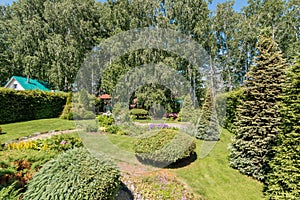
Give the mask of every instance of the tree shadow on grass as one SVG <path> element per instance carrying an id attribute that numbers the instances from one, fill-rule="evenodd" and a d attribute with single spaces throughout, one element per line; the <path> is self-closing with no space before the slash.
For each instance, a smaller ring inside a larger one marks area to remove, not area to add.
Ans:
<path id="1" fill-rule="evenodd" d="M 140 156 L 136 155 L 135 155 L 138 161 L 143 164 L 148 165 L 150 165 L 154 167 L 161 168 L 168 168 L 172 169 L 181 168 L 189 165 L 197 159 L 197 155 L 196 152 L 192 152 L 190 156 L 176 161 L 175 163 L 163 162 L 154 161 L 149 159 L 142 159 Z"/>

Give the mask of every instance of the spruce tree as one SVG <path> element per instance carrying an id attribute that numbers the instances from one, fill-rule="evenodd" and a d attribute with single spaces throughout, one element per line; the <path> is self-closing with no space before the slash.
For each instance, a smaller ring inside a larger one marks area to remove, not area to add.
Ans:
<path id="1" fill-rule="evenodd" d="M 205 100 L 203 105 L 202 108 L 200 117 L 197 128 L 198 132 L 196 136 L 197 139 L 201 139 L 211 141 L 215 141 L 219 139 L 219 125 L 214 100 L 214 96 L 212 90 L 208 87 L 206 94 Z"/>
<path id="2" fill-rule="evenodd" d="M 271 147 L 274 145 L 275 139 L 279 132 L 280 119 L 279 108 L 280 97 L 282 94 L 282 88 L 284 79 L 285 61 L 275 41 L 268 37 L 262 36 L 258 40 L 257 47 L 257 55 L 255 58 L 255 63 L 250 69 L 246 77 L 245 88 L 243 92 L 244 98 L 237 110 L 237 115 L 238 119 L 235 125 L 236 127 L 236 133 L 233 138 L 230 155 L 230 165 L 234 168 L 238 169 L 241 173 L 251 176 L 259 180 L 263 181 L 265 177 L 265 173 L 268 159 Z"/>
<path id="3" fill-rule="evenodd" d="M 277 140 L 276 146 L 274 146 L 274 158 L 270 162 L 270 167 L 265 186 L 265 194 L 267 199 L 300 199 L 300 128 L 299 124 L 300 118 L 300 54 L 298 54 L 293 65 L 288 70 L 286 82 L 284 89 L 283 104 L 281 111 L 282 119 L 281 131 Z"/>

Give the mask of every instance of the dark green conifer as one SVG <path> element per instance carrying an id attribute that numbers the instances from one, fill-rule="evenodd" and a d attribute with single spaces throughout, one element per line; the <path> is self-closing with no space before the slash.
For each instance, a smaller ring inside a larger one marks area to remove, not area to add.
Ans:
<path id="1" fill-rule="evenodd" d="M 267 161 L 272 147 L 279 132 L 280 118 L 279 110 L 280 106 L 277 104 L 281 101 L 282 89 L 286 65 L 278 46 L 275 41 L 270 38 L 262 36 L 258 39 L 257 50 L 258 54 L 255 58 L 255 64 L 252 66 L 247 74 L 247 79 L 245 83 L 245 88 L 243 92 L 244 99 L 241 103 L 237 110 L 236 134 L 233 138 L 230 155 L 230 165 L 234 168 L 238 169 L 241 173 L 251 176 L 259 180 L 263 181 L 265 177 L 265 173 L 267 168 Z"/>
<path id="2" fill-rule="evenodd" d="M 283 102 L 281 111 L 282 119 L 281 131 L 274 147 L 274 156 L 270 162 L 270 169 L 267 177 L 264 191 L 267 199 L 300 199 L 300 123 L 299 125 L 300 119 L 300 55 L 299 53 L 292 66 L 288 70 L 286 82 L 284 89 Z"/>

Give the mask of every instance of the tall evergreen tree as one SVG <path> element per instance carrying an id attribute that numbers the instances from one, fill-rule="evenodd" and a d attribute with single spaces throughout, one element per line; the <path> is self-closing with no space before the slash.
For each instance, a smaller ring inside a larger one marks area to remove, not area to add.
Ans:
<path id="1" fill-rule="evenodd" d="M 300 199 L 300 128 L 299 124 L 300 118 L 300 54 L 298 54 L 293 65 L 289 69 L 287 75 L 287 82 L 284 88 L 282 115 L 283 121 L 280 134 L 277 140 L 276 146 L 274 148 L 274 158 L 270 162 L 270 170 L 267 176 L 265 187 L 265 194 L 268 199 Z"/>
<path id="2" fill-rule="evenodd" d="M 282 94 L 282 87 L 284 79 L 285 61 L 282 57 L 282 54 L 274 40 L 268 37 L 263 36 L 258 39 L 257 49 L 258 55 L 256 56 L 255 63 L 247 74 L 247 78 L 244 91 L 243 91 L 245 98 L 238 108 L 238 119 L 236 125 L 237 129 L 233 141 L 230 154 L 230 164 L 232 167 L 237 169 L 242 173 L 263 181 L 265 178 L 266 164 L 271 148 L 274 144 L 274 141 L 279 131 L 280 120 L 278 103 Z"/>

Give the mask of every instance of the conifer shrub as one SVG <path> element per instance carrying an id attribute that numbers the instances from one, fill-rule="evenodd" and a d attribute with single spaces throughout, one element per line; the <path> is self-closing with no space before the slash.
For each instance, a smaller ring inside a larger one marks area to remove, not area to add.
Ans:
<path id="1" fill-rule="evenodd" d="M 247 80 L 243 89 L 243 95 L 245 98 L 237 108 L 236 132 L 233 138 L 229 159 L 230 161 L 230 166 L 237 169 L 242 173 L 253 177 L 264 182 L 267 169 L 267 162 L 271 154 L 271 150 L 276 142 L 276 138 L 279 134 L 281 118 L 280 113 L 280 103 L 282 100 L 282 90 L 285 77 L 286 62 L 276 43 L 271 37 L 261 36 L 258 41 L 257 48 L 258 54 L 255 58 L 255 65 L 252 65 L 246 76 Z"/>
<path id="2" fill-rule="evenodd" d="M 16 200 L 20 198 L 17 196 L 21 195 L 18 193 L 20 193 L 20 189 L 17 189 L 17 182 L 15 182 L 7 187 L 0 188 L 0 199 L 3 200 Z"/>
<path id="3" fill-rule="evenodd" d="M 58 199 L 71 200 L 84 199 L 88 200 L 95 199 L 114 199 L 119 188 L 120 184 L 120 171 L 116 168 L 115 164 L 104 155 L 100 155 L 97 159 L 93 156 L 84 148 L 76 148 L 59 155 L 56 159 L 51 160 L 44 165 L 39 172 L 37 172 L 29 183 L 28 188 L 24 194 L 22 200 Z"/>
<path id="4" fill-rule="evenodd" d="M 134 148 L 137 158 L 144 162 L 158 166 L 166 166 L 176 162 L 177 161 L 188 157 L 193 154 L 196 147 L 195 143 L 194 138 L 178 130 L 162 129 L 158 131 L 151 131 L 146 135 L 138 139 L 135 143 Z"/>
<path id="5" fill-rule="evenodd" d="M 65 104 L 62 114 L 60 116 L 61 119 L 64 119 L 73 120 L 72 105 L 72 94 L 70 91 L 67 96 L 66 102 L 66 106 Z"/>
<path id="6" fill-rule="evenodd" d="M 178 114 L 178 118 L 176 119 L 177 121 L 186 122 L 190 122 L 194 124 L 198 123 L 197 122 L 199 112 L 198 108 L 197 110 L 193 104 L 193 103 L 192 99 L 190 95 L 186 95 L 188 96 L 185 96 L 182 107 L 179 113 Z"/>
<path id="7" fill-rule="evenodd" d="M 61 113 L 60 118 L 65 119 L 71 120 L 76 119 L 74 120 L 91 119 L 95 119 L 96 115 L 94 114 L 95 108 L 96 99 L 93 95 L 89 95 L 86 90 L 82 90 L 78 93 L 73 93 L 75 94 L 70 93 L 68 94 L 66 104 L 64 107 L 62 114 Z"/>
<path id="8" fill-rule="evenodd" d="M 273 155 L 268 163 L 269 166 L 267 176 L 265 183 L 264 193 L 267 199 L 289 199 L 293 200 L 300 199 L 300 127 L 299 125 L 300 117 L 300 55 L 296 56 L 293 64 L 288 69 L 286 82 L 284 86 L 283 102 L 281 111 L 282 121 L 280 133 L 276 140 L 276 143 L 272 150 Z"/>
<path id="9" fill-rule="evenodd" d="M 215 107 L 214 98 L 213 93 L 211 89 L 208 89 L 206 95 L 204 103 L 202 107 L 200 118 L 198 123 L 197 132 L 196 138 L 208 141 L 217 141 L 219 138 L 220 133 L 219 130 L 219 124 Z"/>

